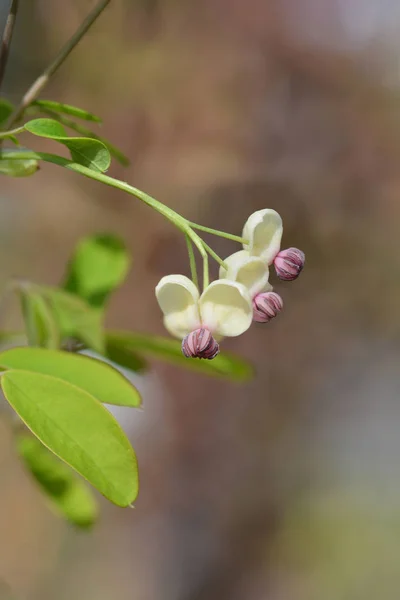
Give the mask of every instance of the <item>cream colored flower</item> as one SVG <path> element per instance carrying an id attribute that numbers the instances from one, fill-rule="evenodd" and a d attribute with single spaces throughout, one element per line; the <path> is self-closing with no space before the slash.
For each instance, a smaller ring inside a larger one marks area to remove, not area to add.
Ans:
<path id="1" fill-rule="evenodd" d="M 273 209 L 264 209 L 255 212 L 249 217 L 244 226 L 242 236 L 248 243 L 243 245 L 244 249 L 248 252 L 249 256 L 258 257 L 269 265 L 273 262 L 280 249 L 283 230 L 282 220 L 279 214 Z"/>
<path id="2" fill-rule="evenodd" d="M 249 255 L 248 251 L 242 250 L 231 255 L 224 260 L 227 269 L 220 267 L 219 275 L 221 280 L 230 280 L 242 284 L 247 288 L 252 299 L 259 293 L 271 291 L 272 287 L 269 283 L 269 268 L 261 258 Z"/>
<path id="3" fill-rule="evenodd" d="M 242 335 L 251 325 L 253 312 L 251 299 L 248 291 L 244 285 L 235 281 L 221 280 L 215 281 L 208 286 L 200 296 L 197 288 L 190 279 L 182 275 L 170 275 L 162 278 L 156 288 L 156 296 L 160 307 L 164 315 L 164 323 L 167 330 L 174 336 L 181 339 L 197 329 L 204 328 L 210 331 L 214 335 L 221 337 Z"/>

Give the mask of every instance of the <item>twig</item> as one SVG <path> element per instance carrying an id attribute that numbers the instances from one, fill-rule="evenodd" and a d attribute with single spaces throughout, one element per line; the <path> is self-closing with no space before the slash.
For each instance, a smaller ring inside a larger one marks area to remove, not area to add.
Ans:
<path id="1" fill-rule="evenodd" d="M 9 128 L 20 119 L 24 112 L 29 106 L 39 95 L 48 82 L 52 75 L 56 72 L 79 42 L 110 2 L 112 0 L 101 0 L 98 4 L 82 23 L 75 33 L 60 51 L 53 62 L 49 65 L 28 90 L 24 96 L 21 102 L 11 116 L 7 124 L 7 128 Z"/>
<path id="2" fill-rule="evenodd" d="M 11 0 L 10 8 L 6 23 L 4 30 L 3 37 L 1 42 L 0 57 L 0 88 L 3 81 L 4 76 L 8 59 L 10 46 L 12 37 L 17 14 L 18 8 L 18 0 Z"/>

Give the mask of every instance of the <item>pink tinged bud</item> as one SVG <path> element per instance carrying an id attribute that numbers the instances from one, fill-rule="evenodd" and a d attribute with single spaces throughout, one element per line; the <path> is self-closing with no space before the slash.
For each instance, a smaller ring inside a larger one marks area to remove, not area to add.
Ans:
<path id="1" fill-rule="evenodd" d="M 219 345 L 215 340 L 209 330 L 201 328 L 192 332 L 185 337 L 182 342 L 182 351 L 185 357 L 190 358 L 195 358 L 212 359 L 216 357 L 219 352 Z"/>
<path id="2" fill-rule="evenodd" d="M 277 275 L 281 280 L 287 281 L 291 281 L 297 278 L 303 269 L 305 262 L 305 256 L 303 252 L 296 248 L 289 248 L 278 253 L 274 260 L 274 264 Z"/>
<path id="3" fill-rule="evenodd" d="M 283 307 L 283 302 L 281 296 L 274 292 L 259 293 L 253 300 L 253 320 L 261 323 L 265 323 L 276 317 Z"/>

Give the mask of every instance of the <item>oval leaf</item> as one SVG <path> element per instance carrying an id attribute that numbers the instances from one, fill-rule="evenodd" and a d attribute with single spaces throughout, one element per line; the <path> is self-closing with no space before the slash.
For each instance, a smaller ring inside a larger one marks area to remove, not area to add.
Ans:
<path id="1" fill-rule="evenodd" d="M 72 159 L 76 162 L 86 167 L 99 172 L 105 171 L 109 168 L 111 160 L 109 151 L 105 145 L 99 140 L 83 137 L 68 137 L 64 127 L 57 121 L 53 119 L 42 118 L 29 121 L 24 126 L 26 130 L 35 135 L 55 140 L 68 147 L 70 151 Z"/>
<path id="2" fill-rule="evenodd" d="M 237 381 L 247 381 L 253 377 L 253 368 L 249 363 L 242 359 L 231 354 L 224 352 L 219 355 L 214 359 L 209 361 L 194 359 L 189 359 L 183 356 L 180 342 L 172 339 L 128 332 L 106 332 L 106 345 L 110 344 L 118 344 L 119 348 L 123 347 L 128 351 L 132 350 L 140 355 L 151 357 L 171 363 L 184 368 L 197 371 L 210 376 L 216 376 Z"/>
<path id="3" fill-rule="evenodd" d="M 140 373 L 144 372 L 148 369 L 148 365 L 145 359 L 131 349 L 127 347 L 125 341 L 121 341 L 116 338 L 106 338 L 106 354 L 107 358 L 118 365 L 131 371 Z"/>
<path id="4" fill-rule="evenodd" d="M 2 375 L 1 384 L 4 395 L 12 407 L 28 427 L 45 446 L 84 477 L 109 500 L 117 505 L 124 507 L 130 505 L 136 498 L 138 491 L 138 479 L 137 462 L 133 449 L 118 423 L 106 408 L 87 392 L 69 383 L 51 376 L 31 372 L 11 370 Z"/>
<path id="5" fill-rule="evenodd" d="M 37 160 L 28 159 L 14 160 L 0 159 L 0 174 L 13 177 L 28 177 L 36 173 L 39 168 L 39 164 Z"/>
<path id="6" fill-rule="evenodd" d="M 100 123 L 102 122 L 101 118 L 89 112 L 79 108 L 70 105 L 48 100 L 37 100 L 32 103 L 32 106 L 36 106 L 41 109 L 48 110 L 58 113 L 70 115 L 83 120 Z"/>
<path id="7" fill-rule="evenodd" d="M 79 242 L 69 263 L 64 289 L 77 295 L 86 300 L 89 304 L 100 307 L 104 305 L 110 294 L 124 281 L 130 266 L 130 257 L 124 243 L 119 237 L 109 234 L 97 234 L 83 239 Z"/>
<path id="8" fill-rule="evenodd" d="M 36 438 L 27 434 L 17 436 L 16 443 L 17 451 L 24 465 L 45 495 L 53 509 L 73 524 L 79 527 L 86 528 L 91 527 L 97 519 L 98 511 L 96 502 L 90 490 L 80 478 L 67 466 L 58 459 Z"/>
<path id="9" fill-rule="evenodd" d="M 70 129 L 84 136 L 85 137 L 95 139 L 101 141 L 107 148 L 112 156 L 123 166 L 129 166 L 130 162 L 128 157 L 119 149 L 115 146 L 107 139 L 101 136 L 84 126 L 63 116 L 62 114 L 58 114 L 47 108 L 41 107 L 41 111 Z"/>
<path id="10" fill-rule="evenodd" d="M 90 348 L 100 353 L 104 353 L 103 318 L 102 312 L 92 307 L 83 300 L 75 295 L 58 288 L 47 286 L 39 286 L 35 285 L 35 291 L 41 295 L 47 301 L 60 332 L 61 339 L 75 338 L 81 341 Z"/>
<path id="11" fill-rule="evenodd" d="M 86 356 L 63 351 L 51 350 L 41 348 L 22 347 L 10 349 L 0 353 L 0 366 L 6 369 L 18 369 L 51 375 L 73 384 L 89 393 L 101 402 L 120 406 L 137 407 L 141 406 L 141 399 L 138 391 L 120 372 L 102 361 Z"/>
<path id="12" fill-rule="evenodd" d="M 20 287 L 21 302 L 22 308 L 28 340 L 30 345 L 39 346 L 56 349 L 60 346 L 60 337 L 56 322 L 51 311 L 44 298 L 39 294 L 34 292 L 29 285 L 26 288 Z"/>

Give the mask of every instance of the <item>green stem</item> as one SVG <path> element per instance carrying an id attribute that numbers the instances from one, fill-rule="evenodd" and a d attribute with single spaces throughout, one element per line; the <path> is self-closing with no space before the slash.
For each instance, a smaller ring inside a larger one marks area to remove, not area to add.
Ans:
<path id="1" fill-rule="evenodd" d="M 3 81 L 7 63 L 9 52 L 11 42 L 18 9 L 18 0 L 11 0 L 9 12 L 4 30 L 3 37 L 1 41 L 0 58 L 0 88 Z"/>
<path id="2" fill-rule="evenodd" d="M 125 192 L 139 199 L 164 216 L 180 230 L 189 237 L 198 250 L 203 260 L 203 288 L 205 289 L 209 284 L 209 278 L 208 257 L 205 244 L 198 234 L 191 228 L 189 222 L 183 217 L 173 210 L 144 192 L 124 182 L 112 178 L 102 173 L 90 169 L 72 161 L 59 156 L 47 153 L 31 151 L 18 151 L 5 149 L 1 152 L 0 156 L 9 160 L 40 160 L 60 166 L 72 171 L 80 174 L 88 178 Z M 207 246 L 209 252 L 215 258 L 217 255 Z M 219 257 L 215 259 L 224 265 Z"/>
<path id="3" fill-rule="evenodd" d="M 243 244 L 247 244 L 247 240 L 239 236 L 227 233 L 223 231 L 217 230 L 191 222 L 188 222 L 192 228 L 200 230 L 211 234 L 217 236 L 232 240 Z"/>
<path id="4" fill-rule="evenodd" d="M 205 248 L 204 241 L 192 230 L 188 224 L 186 225 L 187 229 L 186 232 L 189 236 L 198 250 L 202 258 L 203 262 L 203 290 L 207 288 L 209 284 L 209 271 L 208 256 Z"/>
<path id="5" fill-rule="evenodd" d="M 31 86 L 24 96 L 21 102 L 16 109 L 11 115 L 7 124 L 7 128 L 9 128 L 20 119 L 28 106 L 39 96 L 51 77 L 56 72 L 102 12 L 112 0 L 100 0 L 96 6 L 81 24 L 68 42 L 64 45 L 54 60 Z"/>
<path id="6" fill-rule="evenodd" d="M 5 149 L 1 152 L 0 156 L 9 160 L 40 160 L 60 166 L 91 179 L 133 195 L 154 209 L 165 217 L 183 232 L 188 234 L 197 246 L 195 238 L 201 239 L 191 229 L 186 220 L 180 215 L 171 209 L 142 191 L 124 182 L 112 178 L 102 173 L 90 169 L 72 161 L 56 155 L 46 153 L 31 151 L 18 151 Z"/>
<path id="7" fill-rule="evenodd" d="M 8 131 L 0 132 L 0 139 L 6 138 L 11 136 L 16 135 L 25 131 L 25 128 L 22 126 Z"/>
<path id="8" fill-rule="evenodd" d="M 199 288 L 199 284 L 196 263 L 195 258 L 192 241 L 191 240 L 188 234 L 185 234 L 185 238 L 186 240 L 189 257 L 189 261 L 192 279 L 197 288 Z"/>
<path id="9" fill-rule="evenodd" d="M 228 268 L 225 262 L 220 258 L 218 254 L 216 254 L 214 250 L 203 241 L 203 245 L 206 250 L 215 261 L 222 267 L 226 270 Z"/>

